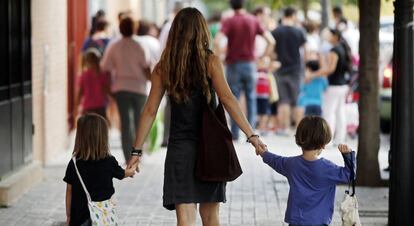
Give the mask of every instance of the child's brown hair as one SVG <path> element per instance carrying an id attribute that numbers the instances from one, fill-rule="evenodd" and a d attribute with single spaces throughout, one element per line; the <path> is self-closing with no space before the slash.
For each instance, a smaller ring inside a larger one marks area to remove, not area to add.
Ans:
<path id="1" fill-rule="evenodd" d="M 75 145 L 73 153 L 76 157 L 82 160 L 100 160 L 105 158 L 110 155 L 108 142 L 108 126 L 107 122 L 103 117 L 96 114 L 90 113 L 92 114 L 87 114 L 80 117 L 77 122 L 77 130 L 76 134 Z"/>
<path id="2" fill-rule="evenodd" d="M 93 69 L 98 75 L 100 72 L 100 63 L 101 55 L 99 51 L 95 48 L 89 48 L 83 53 L 82 60 L 82 68 L 84 69 L 89 68 Z"/>
<path id="3" fill-rule="evenodd" d="M 322 149 L 331 141 L 332 137 L 331 131 L 327 123 L 323 118 L 316 116 L 307 116 L 301 120 L 297 128 L 296 135 L 295 134 L 296 144 L 304 150 L 317 150 Z"/>

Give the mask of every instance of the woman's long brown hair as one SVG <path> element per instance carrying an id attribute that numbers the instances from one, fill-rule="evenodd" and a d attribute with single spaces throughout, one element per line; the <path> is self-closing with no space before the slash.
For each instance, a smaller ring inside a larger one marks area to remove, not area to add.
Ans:
<path id="1" fill-rule="evenodd" d="M 210 36 L 207 24 L 202 14 L 197 9 L 189 7 L 181 10 L 176 16 L 171 27 L 165 49 L 162 54 L 158 68 L 162 76 L 165 87 L 171 99 L 179 103 L 188 101 L 190 97 L 192 89 L 199 86 L 209 102 L 212 97 L 209 90 L 208 73 L 208 59 L 211 52 L 209 49 Z"/>

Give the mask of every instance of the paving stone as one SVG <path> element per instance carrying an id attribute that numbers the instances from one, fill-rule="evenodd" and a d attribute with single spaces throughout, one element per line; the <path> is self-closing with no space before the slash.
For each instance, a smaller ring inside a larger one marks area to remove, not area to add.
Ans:
<path id="1" fill-rule="evenodd" d="M 241 177 L 227 185 L 227 202 L 220 206 L 220 219 L 223 226 L 280 226 L 288 225 L 283 222 L 288 196 L 289 186 L 284 177 L 276 173 L 263 163 L 261 159 L 254 154 L 253 148 L 244 143 L 237 143 L 236 148 L 244 173 Z M 116 191 L 114 197 L 118 205 L 118 214 L 122 225 L 132 226 L 176 226 L 175 212 L 166 210 L 162 206 L 162 195 L 165 148 L 150 155 L 145 155 L 141 168 L 141 172 L 132 179 L 128 178 L 121 181 L 115 180 L 114 184 Z M 26 194 L 15 204 L 9 208 L 0 208 L 0 226 L 10 226 L 14 225 L 21 226 L 29 225 L 34 226 L 47 226 L 51 225 L 58 226 L 65 224 L 65 210 L 64 199 L 66 186 L 62 180 L 65 172 L 65 168 L 70 159 L 70 151 L 44 169 L 45 177 L 44 181 Z M 359 200 L 363 225 L 386 225 L 387 221 L 388 199 L 388 188 L 357 188 L 357 194 Z M 293 138 L 271 136 L 264 139 L 267 144 L 272 151 L 283 155 L 294 155 L 300 153 L 294 142 Z M 341 225 L 338 206 L 342 199 L 346 186 L 338 186 L 334 217 L 332 225 Z M 123 163 L 118 137 L 112 134 L 111 141 L 112 152 L 119 162 Z M 333 150 L 327 150 L 326 157 L 339 164 L 342 157 Z M 385 152 L 383 147 L 380 156 L 383 166 Z M 198 216 L 196 225 L 201 225 L 201 220 Z M 355 142 L 350 144 L 356 146 Z"/>

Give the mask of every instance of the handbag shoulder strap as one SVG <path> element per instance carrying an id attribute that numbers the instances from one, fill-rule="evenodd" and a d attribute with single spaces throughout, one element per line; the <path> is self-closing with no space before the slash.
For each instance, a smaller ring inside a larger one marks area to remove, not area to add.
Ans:
<path id="1" fill-rule="evenodd" d="M 221 103 L 220 99 L 216 96 L 216 93 L 212 83 L 212 79 L 210 78 L 208 78 L 209 90 L 211 97 L 211 101 L 209 105 L 211 107 L 214 109 L 219 105 L 221 104 Z M 218 99 L 218 104 L 217 102 Z"/>
<path id="2" fill-rule="evenodd" d="M 74 163 L 75 169 L 81 184 L 86 194 L 88 202 L 91 202 L 92 201 L 89 193 L 84 183 L 79 171 L 77 167 L 76 161 L 76 157 L 74 156 L 73 155 L 72 159 Z"/>

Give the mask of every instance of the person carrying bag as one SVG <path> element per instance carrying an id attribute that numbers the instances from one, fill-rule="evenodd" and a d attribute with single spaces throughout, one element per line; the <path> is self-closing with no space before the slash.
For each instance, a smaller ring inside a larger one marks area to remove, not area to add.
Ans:
<path id="1" fill-rule="evenodd" d="M 102 201 L 97 201 L 99 202 L 92 201 L 91 197 L 85 185 L 77 167 L 76 162 L 76 158 L 75 155 L 72 159 L 74 163 L 75 169 L 78 176 L 80 182 L 85 192 L 88 202 L 88 208 L 90 213 L 90 217 L 92 224 L 92 226 L 118 226 L 118 219 L 116 213 L 116 204 L 110 199 Z"/>

